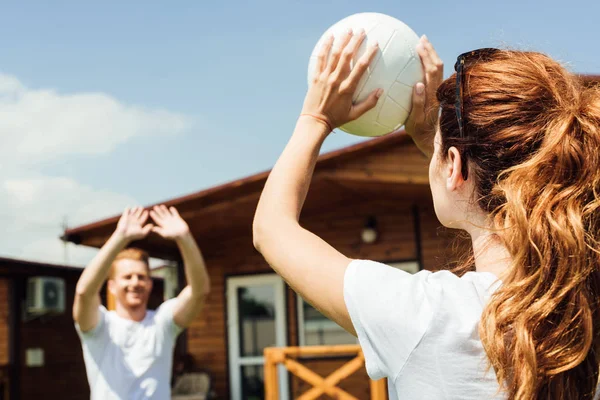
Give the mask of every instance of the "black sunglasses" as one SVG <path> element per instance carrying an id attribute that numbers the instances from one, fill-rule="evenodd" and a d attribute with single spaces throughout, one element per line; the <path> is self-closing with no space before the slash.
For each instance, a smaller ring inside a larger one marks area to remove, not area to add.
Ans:
<path id="1" fill-rule="evenodd" d="M 494 48 L 482 48 L 479 49 L 460 54 L 457 58 L 454 68 L 456 72 L 456 89 L 455 110 L 459 129 L 460 139 L 466 139 L 465 128 L 464 101 L 463 102 L 464 95 L 465 69 L 468 64 L 472 64 L 472 60 L 485 61 L 490 59 L 492 55 L 501 50 Z M 464 161 L 462 165 L 462 171 L 463 179 L 467 181 L 468 175 L 468 166 L 466 161 L 466 157 L 469 153 L 468 147 L 463 152 Z"/>
<path id="2" fill-rule="evenodd" d="M 460 54 L 457 58 L 454 68 L 456 72 L 456 93 L 455 108 L 459 129 L 460 136 L 463 140 L 466 137 L 464 129 L 465 122 L 464 114 L 463 99 L 465 76 L 465 67 L 474 60 L 481 61 L 488 61 L 492 56 L 501 50 L 494 48 L 483 48 L 479 49 Z"/>

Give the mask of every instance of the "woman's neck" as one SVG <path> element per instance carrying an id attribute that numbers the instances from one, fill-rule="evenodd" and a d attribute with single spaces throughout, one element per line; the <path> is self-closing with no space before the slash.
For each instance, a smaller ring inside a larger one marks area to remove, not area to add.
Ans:
<path id="1" fill-rule="evenodd" d="M 476 272 L 488 272 L 492 273 L 502 280 L 509 268 L 511 263 L 511 258 L 509 252 L 498 237 L 498 236 L 485 229 L 474 229 L 469 232 L 471 237 L 474 255 Z"/>

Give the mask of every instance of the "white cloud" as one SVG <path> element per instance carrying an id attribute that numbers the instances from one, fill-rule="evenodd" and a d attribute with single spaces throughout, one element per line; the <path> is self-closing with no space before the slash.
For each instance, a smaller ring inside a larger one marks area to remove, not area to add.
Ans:
<path id="1" fill-rule="evenodd" d="M 59 238 L 65 216 L 70 226 L 86 223 L 120 213 L 124 207 L 137 204 L 136 200 L 128 196 L 97 188 L 90 184 L 78 182 L 68 176 L 48 176 L 36 166 L 43 162 L 63 158 L 73 155 L 97 155 L 109 153 L 118 145 L 138 136 L 155 135 L 172 135 L 184 132 L 191 127 L 192 121 L 187 116 L 163 110 L 153 110 L 125 104 L 104 93 L 87 93 L 61 94 L 51 89 L 31 89 L 24 86 L 16 77 L 0 74 L 0 194 L 0 255 L 47 262 L 84 265 L 96 251 L 79 246 L 68 245 L 67 253 Z"/>
<path id="2" fill-rule="evenodd" d="M 71 226 L 86 223 L 120 213 L 126 206 L 135 204 L 135 200 L 128 196 L 95 189 L 90 186 L 80 184 L 69 178 L 61 177 L 46 177 L 38 175 L 19 179 L 10 178 L 2 180 L 0 191 L 0 222 L 3 227 L 0 237 L 0 247 L 2 254 L 13 257 L 58 263 L 84 265 L 96 251 L 77 246 L 69 245 L 67 254 L 59 237 L 62 232 L 62 225 L 65 221 Z"/>
<path id="3" fill-rule="evenodd" d="M 0 158 L 2 165 L 23 165 L 75 154 L 102 154 L 110 151 L 120 144 L 134 137 L 144 135 L 171 135 L 183 132 L 191 126 L 192 122 L 189 117 L 163 110 L 152 110 L 136 106 L 126 105 L 105 93 L 87 93 L 63 94 L 51 89 L 29 89 L 13 76 L 0 74 L 0 139 L 3 144 L 0 149 Z"/>

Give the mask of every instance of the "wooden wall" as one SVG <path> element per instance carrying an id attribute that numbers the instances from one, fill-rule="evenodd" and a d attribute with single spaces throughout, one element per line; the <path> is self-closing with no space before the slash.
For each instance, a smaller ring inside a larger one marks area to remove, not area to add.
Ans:
<path id="1" fill-rule="evenodd" d="M 57 316 L 36 318 L 28 321 L 22 321 L 20 315 L 16 317 L 19 324 L 17 328 L 19 349 L 18 354 L 20 365 L 18 372 L 17 387 L 11 388 L 20 392 L 20 399 L 24 400 L 45 398 L 52 399 L 79 400 L 89 399 L 89 386 L 87 380 L 80 341 L 76 333 L 71 313 L 76 284 L 80 273 L 71 272 L 64 275 L 53 273 L 43 275 L 59 276 L 65 279 L 66 305 L 65 313 Z M 13 285 L 20 295 L 21 304 L 24 304 L 27 276 L 0 277 L 0 367 L 9 363 L 9 303 L 8 299 L 9 285 Z M 40 367 L 26 366 L 26 349 L 42 349 L 44 353 L 44 365 Z M 149 308 L 156 308 L 162 301 L 163 280 L 156 280 L 149 304 Z"/>
<path id="2" fill-rule="evenodd" d="M 372 149 L 368 153 L 345 158 L 339 158 L 325 167 L 315 171 L 315 176 L 330 176 L 340 180 L 349 180 L 355 185 L 361 175 L 366 175 L 370 181 L 375 181 L 393 183 L 404 181 L 409 183 L 428 184 L 428 171 L 429 161 L 413 144 L 408 141 L 404 144 L 397 144 L 384 148 L 380 147 Z M 387 189 L 394 189 L 390 184 Z"/>
<path id="3" fill-rule="evenodd" d="M 37 318 L 33 320 L 21 322 L 19 330 L 21 347 L 19 353 L 21 365 L 20 372 L 20 385 L 21 399 L 57 398 L 73 400 L 89 398 L 89 389 L 87 381 L 80 342 L 74 328 L 71 311 L 78 274 L 72 274 L 65 277 L 66 305 L 65 313 L 58 316 Z M 44 352 L 44 365 L 40 367 L 30 367 L 26 365 L 26 351 L 30 348 L 41 348 Z"/>

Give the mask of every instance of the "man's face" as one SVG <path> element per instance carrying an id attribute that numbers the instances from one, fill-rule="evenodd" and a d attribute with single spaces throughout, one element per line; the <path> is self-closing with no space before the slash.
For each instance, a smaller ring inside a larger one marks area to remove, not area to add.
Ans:
<path id="1" fill-rule="evenodd" d="M 115 297 L 117 302 L 127 309 L 135 309 L 141 307 L 146 308 L 152 287 L 152 281 L 149 274 L 149 267 L 142 261 L 137 260 L 121 259 L 114 264 L 114 269 L 112 278 L 108 282 L 110 291 Z"/>

